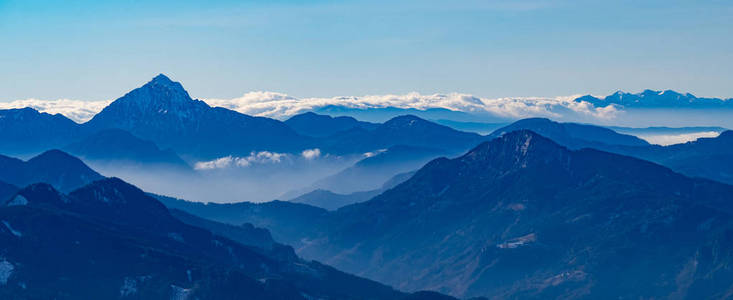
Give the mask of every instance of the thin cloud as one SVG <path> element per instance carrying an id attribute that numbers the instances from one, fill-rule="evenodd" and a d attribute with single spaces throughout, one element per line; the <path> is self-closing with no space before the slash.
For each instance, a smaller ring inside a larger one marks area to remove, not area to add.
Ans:
<path id="1" fill-rule="evenodd" d="M 304 159 L 309 160 L 313 160 L 318 158 L 319 156 L 320 158 L 321 153 L 320 149 L 316 148 L 312 149 L 310 149 L 304 150 L 301 154 Z"/>
<path id="2" fill-rule="evenodd" d="M 276 164 L 282 162 L 284 158 L 288 157 L 288 154 L 265 151 L 256 152 L 252 151 L 249 156 L 243 157 L 239 157 L 229 156 L 223 157 L 209 161 L 204 161 L 195 163 L 194 168 L 198 170 L 204 170 L 223 169 L 235 167 L 249 167 L 254 165 L 271 164 Z"/>

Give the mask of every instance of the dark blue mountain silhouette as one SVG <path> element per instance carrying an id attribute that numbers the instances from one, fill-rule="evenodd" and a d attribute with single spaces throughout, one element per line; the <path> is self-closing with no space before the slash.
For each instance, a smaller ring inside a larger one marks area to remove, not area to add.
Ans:
<path id="1" fill-rule="evenodd" d="M 25 186 L 34 183 L 47 183 L 62 191 L 70 191 L 92 182 L 103 178 L 102 176 L 90 168 L 79 159 L 59 150 L 49 150 L 27 161 L 0 155 L 0 180 L 17 186 Z"/>
<path id="2" fill-rule="evenodd" d="M 609 129 L 591 125 L 585 125 L 570 123 L 560 123 L 544 119 L 529 119 L 518 121 L 494 132 L 491 136 L 499 136 L 512 130 L 527 129 L 538 133 L 570 149 L 591 148 L 631 156 L 658 163 L 688 176 L 708 178 L 729 184 L 733 184 L 733 151 L 733 131 L 724 131 L 716 138 L 702 138 L 690 142 L 665 146 L 651 145 L 632 136 L 615 133 Z"/>
<path id="3" fill-rule="evenodd" d="M 60 147 L 79 137 L 81 129 L 81 126 L 73 121 L 59 114 L 52 115 L 45 113 L 41 113 L 32 108 L 24 108 L 22 109 L 14 109 L 0 110 L 0 138 L 3 142 L 0 145 L 0 153 L 8 155 L 26 155 L 39 153 L 46 150 Z"/>
<path id="4" fill-rule="evenodd" d="M 640 93 L 633 94 L 620 91 L 605 97 L 602 99 L 589 95 L 585 95 L 574 100 L 579 102 L 582 101 L 588 102 L 597 107 L 604 107 L 610 105 L 619 105 L 628 108 L 733 108 L 733 99 L 707 98 L 699 98 L 689 93 L 682 94 L 671 90 L 657 91 L 647 89 Z"/>
<path id="5" fill-rule="evenodd" d="M 591 149 L 569 150 L 546 138 L 530 131 L 516 131 L 480 145 L 457 159 L 439 158 L 427 164 L 407 181 L 368 201 L 344 207 L 334 212 L 313 213 L 307 221 L 290 218 L 275 210 L 249 209 L 231 213 L 230 219 L 255 224 L 271 224 L 273 234 L 294 245 L 304 257 L 318 259 L 363 276 L 409 289 L 432 288 L 458 296 L 483 296 L 503 298 L 602 298 L 647 297 L 717 298 L 725 294 L 733 273 L 727 266 L 733 256 L 733 187 L 708 180 L 689 178 L 650 162 Z M 299 231 L 279 231 L 291 227 Z"/>
<path id="6" fill-rule="evenodd" d="M 388 180 L 397 174 L 415 170 L 434 158 L 444 155 L 450 155 L 447 151 L 439 149 L 422 147 L 396 145 L 382 151 L 359 161 L 352 166 L 335 174 L 319 180 L 312 185 L 316 189 L 323 189 L 338 193 L 346 194 L 355 192 L 375 190 L 379 188 Z"/>
<path id="7" fill-rule="evenodd" d="M 116 128 L 125 130 L 141 138 L 153 141 L 163 148 L 171 148 L 178 153 L 201 158 L 213 158 L 233 154 L 242 155 L 254 150 L 285 151 L 295 151 L 304 149 L 310 139 L 299 135 L 282 122 L 267 118 L 248 116 L 222 107 L 211 107 L 202 101 L 192 99 L 180 84 L 161 74 L 143 86 L 132 91 L 113 102 L 84 125 L 92 131 Z"/>
<path id="8" fill-rule="evenodd" d="M 14 197 L 0 206 L 0 248 L 3 279 L 0 295 L 3 299 L 41 299 L 53 298 L 76 299 L 88 298 L 103 299 L 117 298 L 130 299 L 176 299 L 182 298 L 203 299 L 311 299 L 315 298 L 338 299 L 403 299 L 409 296 L 383 285 L 340 272 L 327 266 L 255 247 L 243 245 L 200 228 L 186 224 L 173 217 L 162 204 L 135 187 L 115 178 L 98 181 L 67 194 L 62 194 L 46 184 L 35 184 L 23 189 Z"/>
<path id="9" fill-rule="evenodd" d="M 141 139 L 124 130 L 118 129 L 107 129 L 92 134 L 79 141 L 73 143 L 63 148 L 67 151 L 86 160 L 101 161 L 109 163 L 115 163 L 129 165 L 141 164 L 150 166 L 169 167 L 182 170 L 190 170 L 190 166 L 171 150 L 161 150 L 154 142 Z"/>
<path id="10" fill-rule="evenodd" d="M 733 184 L 733 153 L 733 131 L 724 131 L 718 137 L 710 138 L 701 138 L 690 142 L 665 146 L 653 145 L 646 147 L 623 147 L 619 146 L 603 147 L 598 147 L 604 150 L 621 154 L 637 157 L 658 163 L 666 166 L 676 171 L 689 176 L 707 178 L 730 184 Z"/>
<path id="11" fill-rule="evenodd" d="M 485 137 L 475 133 L 463 132 L 432 122 L 422 119 L 413 115 L 404 115 L 393 118 L 371 130 L 356 127 L 321 139 L 318 146 L 330 153 L 363 153 L 400 145 L 438 149 L 448 152 L 464 151 L 483 141 Z"/>
<path id="12" fill-rule="evenodd" d="M 332 135 L 338 132 L 345 131 L 354 128 L 359 128 L 369 130 L 376 128 L 379 124 L 359 121 L 352 117 L 345 116 L 333 117 L 326 115 L 322 115 L 311 112 L 307 112 L 290 117 L 285 123 L 298 133 L 302 135 L 316 137 L 324 137 Z"/>
<path id="13" fill-rule="evenodd" d="M 328 190 L 317 189 L 288 200 L 289 202 L 300 203 L 326 209 L 331 211 L 352 204 L 366 201 L 382 193 L 387 190 L 392 188 L 407 180 L 415 174 L 415 170 L 409 172 L 399 173 L 383 183 L 381 187 L 376 189 L 345 194 L 334 193 Z"/>
<path id="14" fill-rule="evenodd" d="M 322 189 L 317 189 L 289 200 L 288 202 L 301 203 L 330 210 L 335 210 L 341 207 L 351 204 L 366 201 L 382 192 L 380 189 L 371 190 L 369 191 L 355 192 L 347 194 L 341 194 Z"/>
<path id="15" fill-rule="evenodd" d="M 17 192 L 19 189 L 17 186 L 7 183 L 0 181 L 0 202 L 4 202 Z"/>
<path id="16" fill-rule="evenodd" d="M 569 148 L 580 148 L 594 146 L 598 144 L 613 145 L 636 146 L 645 146 L 649 145 L 646 141 L 631 135 L 620 134 L 610 129 L 598 126 L 573 123 L 563 123 L 555 122 L 545 118 L 530 118 L 520 120 L 498 129 L 488 136 L 495 138 L 509 132 L 520 130 L 529 130 L 549 138 Z"/>
<path id="17" fill-rule="evenodd" d="M 319 148 L 324 152 L 338 155 L 362 153 L 402 145 L 443 149 L 447 151 L 464 151 L 483 140 L 479 134 L 463 132 L 409 115 L 395 117 L 383 124 L 363 122 L 349 117 L 333 117 L 308 113 L 293 117 L 285 123 L 274 119 L 250 116 L 220 107 L 211 107 L 202 101 L 192 99 L 180 84 L 161 74 L 142 86 L 117 99 L 86 123 L 78 124 L 63 116 L 40 113 L 32 108 L 0 110 L 0 136 L 5 142 L 0 147 L 0 152 L 7 154 L 34 154 L 50 149 L 66 147 L 77 155 L 116 160 L 136 159 L 149 163 L 167 163 L 174 159 L 171 154 L 159 153 L 153 148 L 170 149 L 188 160 L 212 159 L 230 155 L 247 155 L 252 151 L 268 151 L 296 153 L 306 149 Z M 118 148 L 104 148 L 108 144 L 116 144 Z M 151 162 L 154 156 L 163 160 Z"/>
<path id="18" fill-rule="evenodd" d="M 261 203 L 242 202 L 234 203 L 206 203 L 194 202 L 173 198 L 165 197 L 157 199 L 170 209 L 181 210 L 199 217 L 219 222 L 238 225 L 246 223 L 257 224 L 256 226 L 267 228 L 272 233 L 274 240 L 289 244 L 299 237 L 315 234 L 320 225 L 314 225 L 313 222 L 322 222 L 329 211 L 325 209 L 305 204 L 278 200 Z M 310 230 L 315 230 L 309 234 L 303 233 Z"/>

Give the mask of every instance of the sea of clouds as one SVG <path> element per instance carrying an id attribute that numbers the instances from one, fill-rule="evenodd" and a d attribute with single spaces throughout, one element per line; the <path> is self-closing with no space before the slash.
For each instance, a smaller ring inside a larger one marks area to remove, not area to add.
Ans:
<path id="1" fill-rule="evenodd" d="M 424 95 L 416 92 L 399 95 L 394 94 L 321 98 L 296 98 L 286 94 L 271 92 L 249 92 L 240 97 L 231 99 L 203 99 L 211 105 L 228 108 L 246 114 L 276 118 L 281 118 L 327 106 L 337 106 L 356 109 L 385 108 L 389 107 L 422 110 L 439 108 L 481 115 L 486 114 L 507 118 L 544 117 L 562 117 L 563 112 L 570 112 L 598 118 L 612 118 L 619 111 L 617 106 L 595 107 L 587 102 L 580 102 L 574 101 L 579 95 L 560 97 L 526 97 L 482 98 L 467 94 L 457 93 Z"/>
<path id="2" fill-rule="evenodd" d="M 384 108 L 388 107 L 424 110 L 434 108 L 440 108 L 455 111 L 513 119 L 529 117 L 546 117 L 563 119 L 567 114 L 576 114 L 582 117 L 605 119 L 613 118 L 619 111 L 617 106 L 595 107 L 589 103 L 573 101 L 578 96 L 556 97 L 528 97 L 482 98 L 467 94 L 457 93 L 424 95 L 418 93 L 358 96 L 319 98 L 298 98 L 279 92 L 248 92 L 240 97 L 229 99 L 201 99 L 212 106 L 223 107 L 251 115 L 283 119 L 296 114 L 327 106 L 336 106 L 357 109 Z M 54 114 L 59 113 L 79 123 L 87 121 L 109 104 L 112 100 L 90 101 L 63 99 L 53 100 L 31 99 L 0 102 L 0 109 L 31 107 L 42 112 Z"/>
<path id="3" fill-rule="evenodd" d="M 52 114 L 61 114 L 79 123 L 87 121 L 112 102 L 112 100 L 90 101 L 66 99 L 48 100 L 30 98 L 5 102 L 0 101 L 0 109 L 15 109 L 28 107 L 33 108 L 41 112 Z"/>
<path id="4" fill-rule="evenodd" d="M 699 132 L 688 133 L 672 134 L 646 134 L 648 135 L 640 134 L 636 136 L 643 139 L 652 144 L 656 144 L 665 146 L 667 145 L 678 144 L 696 140 L 700 138 L 713 138 L 719 136 L 721 132 L 713 131 L 703 131 Z"/>

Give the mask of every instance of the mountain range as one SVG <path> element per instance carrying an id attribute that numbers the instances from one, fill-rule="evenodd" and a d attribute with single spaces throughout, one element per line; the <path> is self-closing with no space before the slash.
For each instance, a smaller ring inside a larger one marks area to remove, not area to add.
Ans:
<path id="1" fill-rule="evenodd" d="M 679 93 L 671 90 L 657 91 L 647 89 L 639 93 L 630 93 L 619 91 L 601 99 L 590 95 L 585 95 L 574 100 L 578 102 L 585 101 L 597 107 L 604 107 L 610 105 L 618 105 L 627 108 L 733 108 L 733 98 L 726 99 L 716 98 L 699 98 L 689 93 Z"/>
<path id="2" fill-rule="evenodd" d="M 161 74 L 143 86 L 132 91 L 111 103 L 84 125 L 95 131 L 106 129 L 123 129 L 141 138 L 155 141 L 162 148 L 171 148 L 178 153 L 203 158 L 215 158 L 227 155 L 242 155 L 254 150 L 285 151 L 298 151 L 306 148 L 308 138 L 299 135 L 283 123 L 269 118 L 253 117 L 220 107 L 211 107 L 202 101 L 192 99 L 180 84 Z"/>
<path id="3" fill-rule="evenodd" d="M 366 129 L 362 127 L 356 127 L 322 138 L 318 142 L 318 147 L 329 153 L 342 154 L 371 152 L 399 145 L 439 149 L 445 151 L 464 151 L 486 138 L 478 134 L 459 131 L 446 126 L 431 122 L 412 115 L 402 115 L 393 118 L 371 129 Z"/>
<path id="4" fill-rule="evenodd" d="M 110 176 L 118 176 L 154 192 L 207 201 L 261 201 L 275 198 L 282 194 L 284 187 L 277 185 L 287 177 L 297 182 L 288 189 L 299 192 L 287 196 L 291 198 L 327 186 L 304 189 L 313 183 L 346 168 L 359 158 L 393 147 L 428 148 L 447 153 L 461 153 L 486 138 L 478 134 L 459 131 L 410 115 L 397 116 L 381 124 L 364 122 L 346 117 L 333 117 L 308 113 L 296 116 L 284 122 L 268 118 L 250 116 L 221 107 L 211 107 L 201 101 L 191 98 L 182 85 L 161 74 L 111 103 L 86 123 L 78 124 L 62 116 L 40 113 L 31 108 L 0 111 L 0 138 L 4 139 L 0 153 L 19 157 L 30 157 L 51 149 L 61 149 L 84 160 L 88 164 Z M 395 166 L 381 174 L 377 180 L 364 180 L 365 187 L 357 190 L 334 190 L 337 194 L 378 189 L 385 180 L 405 170 L 395 162 Z M 208 197 L 199 191 L 235 181 L 232 177 L 248 173 L 248 184 L 261 187 L 242 192 L 243 187 L 237 189 L 217 188 L 217 192 Z M 221 171 L 201 171 L 225 169 Z"/>
<path id="5" fill-rule="evenodd" d="M 495 138 L 509 132 L 520 130 L 530 130 L 541 135 L 548 137 L 557 142 L 567 147 L 572 148 L 594 147 L 606 145 L 637 146 L 648 146 L 649 143 L 635 136 L 617 133 L 616 131 L 602 127 L 591 125 L 572 123 L 563 123 L 555 122 L 545 118 L 528 118 L 520 120 L 498 129 L 491 133 L 489 137 Z"/>
<path id="6" fill-rule="evenodd" d="M 366 201 L 390 189 L 407 180 L 414 175 L 415 171 L 410 171 L 397 174 L 382 184 L 381 187 L 375 189 L 344 194 L 335 193 L 331 191 L 322 189 L 317 189 L 288 200 L 290 202 L 306 204 L 313 206 L 330 210 L 335 210 L 344 206 L 360 202 Z"/>
<path id="7" fill-rule="evenodd" d="M 26 161 L 15 158 L 0 155 L 0 181 L 20 187 L 23 187 L 35 183 L 47 183 L 62 191 L 70 191 L 95 181 L 104 177 L 90 168 L 79 159 L 59 150 L 49 150 Z"/>
<path id="8" fill-rule="evenodd" d="M 637 157 L 662 164 L 678 172 L 691 176 L 711 179 L 730 184 L 733 184 L 733 151 L 733 131 L 727 131 L 721 132 L 719 136 L 712 138 L 701 138 L 687 143 L 664 146 L 653 145 L 648 147 L 610 147 L 604 150 Z"/>
<path id="9" fill-rule="evenodd" d="M 0 149 L 5 154 L 28 154 L 54 148 L 85 149 L 89 144 L 98 148 L 90 150 L 98 154 L 110 151 L 132 158 L 141 146 L 155 152 L 154 146 L 142 143 L 153 143 L 160 149 L 169 149 L 187 160 L 213 159 L 230 155 L 246 156 L 253 151 L 264 151 L 296 153 L 306 149 L 318 148 L 329 153 L 340 154 L 359 154 L 400 145 L 428 147 L 465 151 L 483 138 L 478 134 L 463 132 L 409 115 L 395 117 L 382 124 L 364 122 L 348 117 L 333 117 L 308 113 L 292 117 L 284 122 L 268 118 L 250 116 L 220 107 L 212 107 L 199 100 L 192 99 L 180 83 L 172 81 L 164 75 L 160 74 L 144 85 L 131 91 L 110 104 L 86 123 L 78 124 L 63 116 L 40 113 L 32 108 L 0 110 L 0 137 L 7 141 Z M 166 160 L 173 159 L 170 154 L 156 153 Z M 113 147 L 127 140 L 127 147 Z M 131 153 L 118 153 L 132 147 Z M 110 143 L 110 139 L 119 139 L 118 144 Z"/>
<path id="10" fill-rule="evenodd" d="M 337 133 L 355 128 L 359 128 L 367 130 L 375 129 L 380 124 L 367 122 L 359 121 L 352 117 L 344 116 L 333 117 L 326 115 L 317 114 L 313 112 L 305 112 L 291 117 L 283 122 L 298 133 L 302 135 L 314 137 L 326 137 Z"/>
<path id="11" fill-rule="evenodd" d="M 316 189 L 323 189 L 338 193 L 349 193 L 367 191 L 380 188 L 387 180 L 398 174 L 410 171 L 414 171 L 429 161 L 439 156 L 448 155 L 446 151 L 440 149 L 398 145 L 383 150 L 357 162 L 352 166 L 332 175 L 315 182 L 312 187 Z"/>
<path id="12" fill-rule="evenodd" d="M 723 283 L 733 275 L 729 269 L 733 205 L 733 187 L 707 180 L 689 178 L 650 162 L 591 149 L 569 150 L 531 131 L 514 131 L 478 146 L 464 155 L 454 159 L 439 158 L 427 164 L 407 181 L 368 201 L 347 206 L 332 212 L 283 203 L 257 204 L 232 204 L 243 209 L 223 209 L 229 217 L 221 217 L 207 207 L 209 218 L 269 225 L 275 237 L 294 246 L 300 255 L 321 260 L 345 270 L 405 289 L 431 289 L 462 297 L 479 295 L 494 298 L 612 298 L 645 297 L 715 298 L 725 296 L 730 286 Z M 196 214 L 200 212 L 178 202 L 180 208 Z M 262 205 L 276 206 L 280 209 L 265 210 Z M 286 216 L 278 211 L 291 211 Z"/>
<path id="13" fill-rule="evenodd" d="M 631 156 L 661 164 L 688 176 L 708 178 L 733 185 L 733 175 L 730 171 L 733 167 L 733 131 L 723 131 L 719 136 L 712 138 L 702 138 L 686 143 L 663 146 L 657 145 L 651 145 L 633 136 L 616 133 L 608 129 L 596 126 L 570 123 L 560 123 L 545 119 L 524 119 L 516 122 L 494 132 L 491 136 L 500 136 L 507 131 L 524 129 L 536 132 L 564 146 L 572 149 L 591 148 Z"/>
<path id="14" fill-rule="evenodd" d="M 317 189 L 288 200 L 289 202 L 305 204 L 329 210 L 335 210 L 341 207 L 351 204 L 366 201 L 383 192 L 383 189 L 377 189 L 346 194 L 335 193 L 331 191 L 322 189 Z"/>
<path id="15" fill-rule="evenodd" d="M 24 159 L 0 155 L 0 299 L 242 299 L 444 299 L 486 297 L 493 299 L 529 299 L 726 298 L 733 294 L 733 132 L 710 126 L 720 136 L 667 146 L 653 145 L 638 137 L 618 132 L 640 132 L 644 130 L 557 122 L 541 118 L 524 119 L 508 124 L 452 121 L 447 117 L 465 113 L 441 109 L 426 111 L 436 122 L 410 115 L 411 109 L 383 108 L 359 113 L 390 117 L 382 123 L 317 114 L 324 111 L 335 115 L 359 110 L 325 106 L 283 121 L 246 115 L 192 98 L 182 85 L 161 74 L 116 100 L 87 122 L 80 125 L 60 115 L 43 114 L 31 108 L 0 110 L 0 152 Z M 195 189 L 212 198 L 233 187 L 268 189 L 268 180 L 292 190 L 279 198 L 287 201 L 219 203 L 192 202 L 146 192 L 118 178 L 105 178 L 85 162 L 109 176 L 126 168 L 147 176 L 139 186 L 170 186 L 180 189 Z M 603 99 L 587 96 L 576 99 L 600 107 L 614 105 L 629 108 L 727 108 L 732 101 L 648 90 L 637 94 L 618 92 Z M 487 135 L 461 131 L 442 124 L 484 129 L 500 127 Z M 685 133 L 682 129 L 648 128 L 650 132 Z M 198 169 L 202 162 L 213 167 L 207 172 Z M 239 169 L 220 169 L 226 163 Z"/>
<path id="16" fill-rule="evenodd" d="M 240 241 L 253 241 L 245 237 L 260 237 L 253 245 L 242 244 L 186 223 L 196 223 L 189 217 L 185 223 L 176 218 L 158 201 L 135 187 L 115 178 L 97 181 L 66 194 L 56 191 L 52 186 L 40 183 L 28 186 L 0 205 L 0 254 L 0 297 L 7 299 L 79 299 L 83 298 L 120 299 L 271 299 L 413 299 L 414 295 L 405 294 L 383 285 L 343 273 L 314 261 L 304 261 L 294 255 L 291 248 L 271 242 L 270 248 L 259 248 L 263 240 L 268 243 L 269 233 L 253 227 L 238 227 L 236 231 Z M 444 299 L 442 295 L 427 293 L 435 299 Z"/>
<path id="17" fill-rule="evenodd" d="M 64 147 L 65 150 L 87 161 L 97 161 L 105 163 L 128 167 L 140 164 L 166 168 L 176 169 L 180 171 L 190 171 L 191 167 L 172 150 L 161 150 L 154 142 L 139 138 L 126 131 L 119 129 L 108 129 L 97 132 Z"/>
<path id="18" fill-rule="evenodd" d="M 4 141 L 0 145 L 0 153 L 8 155 L 33 155 L 50 149 L 59 148 L 63 145 L 78 138 L 81 133 L 80 125 L 60 114 L 53 115 L 45 113 L 41 113 L 32 108 L 23 108 L 21 109 L 14 109 L 0 110 L 0 140 Z"/>

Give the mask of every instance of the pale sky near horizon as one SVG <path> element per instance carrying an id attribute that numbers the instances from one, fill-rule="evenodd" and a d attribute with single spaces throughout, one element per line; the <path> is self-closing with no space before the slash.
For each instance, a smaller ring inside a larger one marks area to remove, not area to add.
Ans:
<path id="1" fill-rule="evenodd" d="M 0 102 L 27 98 L 96 100 L 115 99 L 161 72 L 182 83 L 195 98 L 234 98 L 250 91 L 276 91 L 299 97 L 319 97 L 418 92 L 425 94 L 457 92 L 487 97 L 554 96 L 592 93 L 601 96 L 617 90 L 636 92 L 646 89 L 671 89 L 708 97 L 733 98 L 733 1 L 563 1 L 559 0 L 513 1 L 431 1 L 331 1 L 327 0 L 227 1 L 73 1 L 0 0 Z"/>

